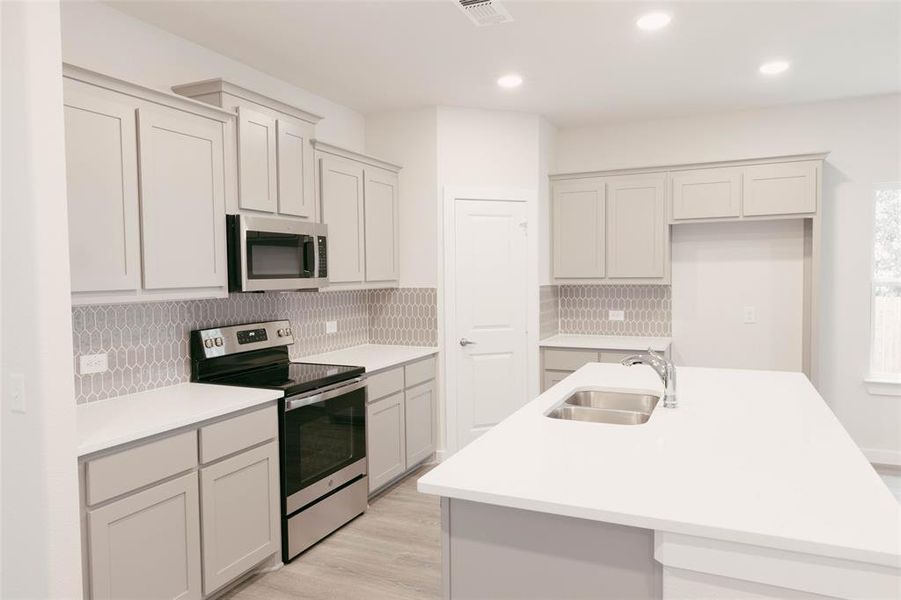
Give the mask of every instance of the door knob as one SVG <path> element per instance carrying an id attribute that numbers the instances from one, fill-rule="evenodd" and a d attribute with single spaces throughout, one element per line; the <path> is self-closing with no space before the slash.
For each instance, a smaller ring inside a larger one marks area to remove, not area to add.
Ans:
<path id="1" fill-rule="evenodd" d="M 465 339 L 467 338 L 461 338 L 459 342 L 460 346 L 463 347 L 477 343 L 472 341 Z"/>

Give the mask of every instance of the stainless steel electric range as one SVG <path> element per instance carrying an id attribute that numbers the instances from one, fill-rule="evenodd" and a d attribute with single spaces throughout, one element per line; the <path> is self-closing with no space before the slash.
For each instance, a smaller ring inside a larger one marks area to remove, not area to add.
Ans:
<path id="1" fill-rule="evenodd" d="M 315 543 L 366 510 L 368 490 L 366 447 L 366 392 L 363 367 L 290 362 L 288 348 L 295 340 L 289 321 L 283 320 L 191 331 L 192 380 L 196 382 L 283 390 L 284 396 L 279 403 L 279 432 L 282 502 L 282 537 L 283 561 L 288 562 Z"/>

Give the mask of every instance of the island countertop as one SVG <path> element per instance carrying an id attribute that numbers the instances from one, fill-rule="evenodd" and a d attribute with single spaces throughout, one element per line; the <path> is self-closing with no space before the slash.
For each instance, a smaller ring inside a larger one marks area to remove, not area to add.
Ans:
<path id="1" fill-rule="evenodd" d="M 901 508 L 805 375 L 799 373 L 724 369 L 679 368 L 679 408 L 667 410 L 660 401 L 646 424 L 630 426 L 549 419 L 544 415 L 575 390 L 597 388 L 661 392 L 660 380 L 649 367 L 591 363 L 572 374 L 422 477 L 417 488 L 424 493 L 503 506 L 897 567 L 901 566 Z"/>

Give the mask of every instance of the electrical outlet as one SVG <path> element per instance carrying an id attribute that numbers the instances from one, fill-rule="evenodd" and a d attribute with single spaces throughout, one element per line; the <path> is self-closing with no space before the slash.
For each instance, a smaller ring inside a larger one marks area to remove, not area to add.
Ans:
<path id="1" fill-rule="evenodd" d="M 26 405 L 25 382 L 24 375 L 20 373 L 10 373 L 9 378 L 10 407 L 12 413 L 26 414 Z"/>
<path id="2" fill-rule="evenodd" d="M 613 321 L 624 321 L 624 310 L 608 310 L 608 320 Z"/>
<path id="3" fill-rule="evenodd" d="M 743 322 L 746 324 L 755 324 L 757 321 L 756 307 L 752 306 L 745 306 L 743 309 Z"/>
<path id="4" fill-rule="evenodd" d="M 105 352 L 100 354 L 86 355 L 81 356 L 79 360 L 79 371 L 82 375 L 106 372 L 108 369 L 108 356 Z"/>
<path id="5" fill-rule="evenodd" d="M 325 325 L 325 330 L 327 334 L 332 334 L 337 333 L 338 330 L 337 321 L 327 321 Z"/>

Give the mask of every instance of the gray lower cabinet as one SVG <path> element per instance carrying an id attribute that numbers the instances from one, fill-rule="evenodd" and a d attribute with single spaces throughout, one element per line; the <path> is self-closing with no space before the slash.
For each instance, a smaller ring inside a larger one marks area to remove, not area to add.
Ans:
<path id="1" fill-rule="evenodd" d="M 369 469 L 369 490 L 371 494 L 418 466 L 434 454 L 437 444 L 437 394 L 435 357 L 430 357 L 368 376 L 367 381 L 368 394 L 367 417 L 367 450 Z"/>
<path id="2" fill-rule="evenodd" d="M 370 492 L 378 489 L 404 472 L 406 466 L 404 402 L 404 392 L 399 392 L 367 405 L 367 421 L 368 427 L 367 448 Z"/>
<path id="3" fill-rule="evenodd" d="M 408 465 L 414 465 L 428 458 L 435 450 L 437 438 L 437 405 L 435 380 L 431 381 L 406 389 L 404 393 L 404 407 L 406 442 L 406 461 Z"/>
<path id="4" fill-rule="evenodd" d="M 277 435 L 277 407 L 270 406 L 192 429 L 83 459 L 80 464 L 86 597 L 96 600 L 107 599 L 189 600 L 207 597 L 281 550 L 279 461 Z"/>
<path id="5" fill-rule="evenodd" d="M 208 595 L 262 561 L 280 549 L 280 525 L 278 443 L 273 441 L 201 469 L 200 476 L 203 541 L 203 567 L 204 593 Z"/>
<path id="6" fill-rule="evenodd" d="M 95 600 L 132 598 L 187 600 L 201 598 L 200 531 L 197 473 L 191 473 L 88 512 L 87 517 L 90 557 L 89 564 L 92 596 Z"/>
<path id="7" fill-rule="evenodd" d="M 541 353 L 542 371 L 541 375 L 542 391 L 545 391 L 561 381 L 584 365 L 591 362 L 610 363 L 619 363 L 626 357 L 646 350 L 624 350 L 568 348 L 543 348 Z M 669 349 L 664 354 L 669 356 Z"/>

